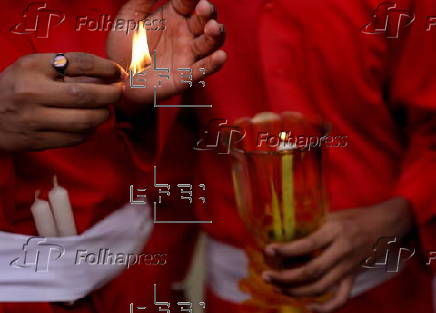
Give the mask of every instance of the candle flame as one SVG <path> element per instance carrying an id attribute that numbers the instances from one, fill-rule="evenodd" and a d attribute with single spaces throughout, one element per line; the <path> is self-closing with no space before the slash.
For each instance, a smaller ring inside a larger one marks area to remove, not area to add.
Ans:
<path id="1" fill-rule="evenodd" d="M 286 132 L 282 131 L 283 132 L 280 132 L 279 137 L 283 143 L 285 140 L 286 142 L 287 136 Z"/>
<path id="2" fill-rule="evenodd" d="M 151 64 L 151 56 L 149 50 L 147 38 L 147 33 L 143 21 L 140 21 L 138 28 L 133 35 L 132 46 L 132 57 L 131 61 L 130 68 L 133 74 L 139 73 L 144 71 L 147 66 Z"/>

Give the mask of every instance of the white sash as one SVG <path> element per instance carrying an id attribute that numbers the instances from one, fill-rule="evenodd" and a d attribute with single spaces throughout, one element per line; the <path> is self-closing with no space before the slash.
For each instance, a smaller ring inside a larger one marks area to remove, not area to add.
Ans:
<path id="1" fill-rule="evenodd" d="M 140 253 L 152 230 L 153 224 L 148 206 L 129 204 L 116 211 L 79 236 L 52 238 L 33 237 L 24 235 L 0 232 L 0 302 L 64 302 L 73 301 L 84 297 L 94 290 L 103 286 L 135 262 L 135 257 Z"/>
<path id="2" fill-rule="evenodd" d="M 210 287 L 214 294 L 228 301 L 236 303 L 241 303 L 250 298 L 250 295 L 241 291 L 238 286 L 240 280 L 248 276 L 248 258 L 243 250 L 226 244 L 208 237 L 207 242 L 208 282 Z M 387 272 L 383 269 L 371 269 L 357 275 L 353 287 L 351 297 L 356 297 L 365 292 L 375 287 L 397 275 L 399 273 Z"/>

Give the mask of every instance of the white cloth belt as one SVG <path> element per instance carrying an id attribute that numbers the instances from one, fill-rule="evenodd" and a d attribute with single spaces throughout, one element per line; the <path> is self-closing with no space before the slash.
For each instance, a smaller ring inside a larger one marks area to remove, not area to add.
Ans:
<path id="1" fill-rule="evenodd" d="M 113 213 L 79 236 L 52 238 L 33 237 L 24 235 L 0 232 L 0 302 L 62 302 L 73 301 L 84 297 L 94 290 L 100 288 L 124 270 L 134 262 L 133 255 L 140 253 L 152 230 L 153 224 L 148 206 L 129 204 Z"/>
<path id="2" fill-rule="evenodd" d="M 209 287 L 214 294 L 221 298 L 234 303 L 241 303 L 250 298 L 250 295 L 241 291 L 238 286 L 240 280 L 248 276 L 248 260 L 244 250 L 231 246 L 227 244 L 208 237 L 207 242 L 208 281 Z M 397 273 L 391 272 L 387 272 L 383 269 L 371 269 L 357 275 L 352 290 L 351 297 L 355 297 L 369 290 L 394 277 Z"/>

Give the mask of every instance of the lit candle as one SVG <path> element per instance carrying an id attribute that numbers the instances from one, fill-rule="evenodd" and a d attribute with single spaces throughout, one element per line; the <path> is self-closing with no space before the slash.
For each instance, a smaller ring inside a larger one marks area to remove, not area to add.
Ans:
<path id="1" fill-rule="evenodd" d="M 49 193 L 49 199 L 50 205 L 53 211 L 54 217 L 58 231 L 59 237 L 73 236 L 77 234 L 73 213 L 67 190 L 64 188 L 58 185 L 57 178 L 55 175 L 54 180 L 54 185 L 53 189 Z"/>
<path id="2" fill-rule="evenodd" d="M 44 201 L 39 199 L 39 190 L 35 194 L 35 201 L 31 207 L 31 211 L 34 218 L 35 224 L 39 235 L 45 237 L 56 237 L 58 236 L 53 215 L 48 201 Z"/>
<path id="3" fill-rule="evenodd" d="M 279 133 L 280 144 L 278 148 L 278 151 L 281 151 L 292 150 L 296 148 L 296 145 L 293 143 L 291 143 L 286 132 L 283 131 Z"/>
<path id="4" fill-rule="evenodd" d="M 281 155 L 282 183 L 282 204 L 283 216 L 284 238 L 287 241 L 292 240 L 295 234 L 296 226 L 295 214 L 294 193 L 294 180 L 293 176 L 294 170 L 293 168 L 294 164 L 294 156 L 292 151 L 297 147 L 290 142 L 286 142 L 287 136 L 286 132 L 281 132 L 279 136 L 281 141 L 278 151 L 284 151 L 283 155 Z"/>

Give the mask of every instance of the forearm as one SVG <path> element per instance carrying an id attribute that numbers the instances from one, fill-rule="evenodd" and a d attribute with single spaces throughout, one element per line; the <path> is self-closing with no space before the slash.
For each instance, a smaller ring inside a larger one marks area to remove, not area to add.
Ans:
<path id="1" fill-rule="evenodd" d="M 379 228 L 381 236 L 390 236 L 402 238 L 403 237 L 412 230 L 416 222 L 414 218 L 412 208 L 408 200 L 401 197 L 394 197 L 384 202 L 374 206 L 372 209 L 376 212 L 377 219 L 373 219 L 373 215 L 369 216 L 366 224 Z"/>

